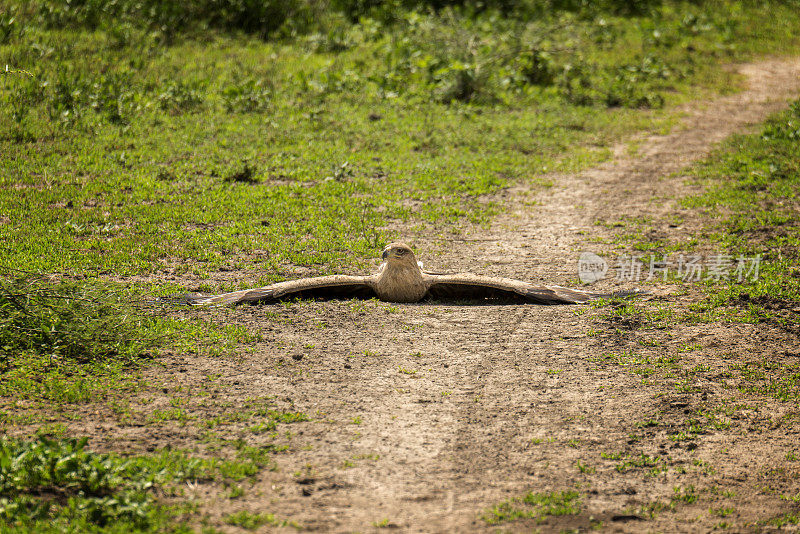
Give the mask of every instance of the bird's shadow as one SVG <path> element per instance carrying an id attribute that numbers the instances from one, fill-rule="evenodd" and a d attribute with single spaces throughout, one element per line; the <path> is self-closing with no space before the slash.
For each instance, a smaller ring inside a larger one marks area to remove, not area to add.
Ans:
<path id="1" fill-rule="evenodd" d="M 525 304 L 540 305 L 559 305 L 559 303 L 537 303 L 527 300 L 523 297 L 516 298 L 512 297 L 494 298 L 474 298 L 470 299 L 460 298 L 455 298 L 429 297 L 417 302 L 405 303 L 382 301 L 376 298 L 365 299 L 361 298 L 342 299 L 322 298 L 285 299 L 280 301 L 247 303 L 250 305 L 257 306 L 266 306 L 283 303 L 341 302 L 339 303 L 366 302 L 373 302 L 377 304 L 425 307 L 446 306 L 468 307 L 491 306 L 505 306 Z"/>

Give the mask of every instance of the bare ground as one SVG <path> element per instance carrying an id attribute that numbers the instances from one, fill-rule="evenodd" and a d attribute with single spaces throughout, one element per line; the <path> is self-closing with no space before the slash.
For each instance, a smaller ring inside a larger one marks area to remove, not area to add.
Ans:
<path id="1" fill-rule="evenodd" d="M 689 532 L 727 527 L 735 531 L 778 530 L 769 520 L 800 511 L 800 468 L 796 402 L 738 389 L 741 363 L 798 361 L 797 337 L 776 327 L 743 324 L 679 325 L 658 329 L 643 315 L 608 318 L 608 310 L 571 306 L 421 304 L 397 305 L 369 302 L 324 302 L 209 311 L 212 318 L 244 325 L 264 338 L 249 353 L 234 357 L 172 356 L 149 374 L 158 387 L 145 409 L 167 408 L 175 397 L 188 398 L 189 423 L 144 424 L 135 409 L 124 419 L 105 406 L 93 407 L 79 420 L 68 424 L 71 432 L 92 435 L 94 446 L 137 452 L 163 446 L 195 448 L 210 439 L 198 422 L 238 409 L 248 399 L 270 397 L 277 406 L 306 412 L 312 421 L 279 427 L 289 450 L 274 456 L 278 469 L 261 473 L 238 499 L 229 499 L 221 488 L 201 483 L 187 490 L 202 500 L 202 511 L 216 527 L 236 532 L 220 518 L 234 511 L 270 512 L 320 532 L 368 532 L 381 526 L 405 532 L 540 531 L 584 530 Z M 628 217 L 650 217 L 653 237 L 690 238 L 702 224 L 672 202 L 692 190 L 677 173 L 727 136 L 756 124 L 800 92 L 800 61 L 775 59 L 740 67 L 750 82 L 745 92 L 686 107 L 684 123 L 671 133 L 638 139 L 638 152 L 630 154 L 630 139 L 615 148 L 613 160 L 579 175 L 555 175 L 550 190 L 533 193 L 520 186 L 498 197 L 509 209 L 488 229 L 469 231 L 464 239 L 443 241 L 421 235 L 414 243 L 426 266 L 501 275 L 551 283 L 574 284 L 579 251 L 612 252 L 613 227 L 596 224 Z M 497 503 L 526 494 L 566 490 L 580 493 L 580 513 L 488 525 L 483 515 Z M 215 428 L 216 438 L 241 438 L 256 445 L 276 438 L 253 434 L 245 421 Z M 671 286 L 656 286 L 653 310 L 665 302 L 678 312 L 698 296 L 679 293 Z M 425 251 L 444 249 L 448 254 L 431 258 Z"/>

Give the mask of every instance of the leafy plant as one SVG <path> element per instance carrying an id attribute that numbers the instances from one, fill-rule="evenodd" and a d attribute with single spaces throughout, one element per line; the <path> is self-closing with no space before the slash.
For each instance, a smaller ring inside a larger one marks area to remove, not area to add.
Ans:
<path id="1" fill-rule="evenodd" d="M 74 528 L 104 527 L 112 523 L 136 530 L 148 528 L 160 519 L 158 507 L 151 491 L 160 473 L 135 471 L 133 462 L 112 455 L 95 453 L 86 450 L 87 438 L 55 441 L 40 436 L 39 441 L 27 442 L 6 439 L 0 440 L 0 523 L 30 525 L 45 521 L 54 521 L 65 526 L 69 524 Z"/>
<path id="2" fill-rule="evenodd" d="M 203 106 L 204 98 L 198 85 L 199 84 L 182 81 L 168 84 L 158 96 L 159 106 L 164 110 L 174 114 L 185 112 L 197 111 Z"/>
<path id="3" fill-rule="evenodd" d="M 240 112 L 244 113 L 263 112 L 269 108 L 271 90 L 260 80 L 249 79 L 227 87 L 223 89 L 221 93 L 226 111 L 232 112 Z"/>
<path id="4" fill-rule="evenodd" d="M 536 519 L 539 523 L 549 516 L 575 515 L 579 513 L 581 508 L 580 495 L 577 491 L 566 490 L 547 493 L 535 493 L 531 492 L 520 498 L 515 498 L 501 503 L 485 513 L 482 517 L 486 523 L 493 525 L 525 518 Z"/>

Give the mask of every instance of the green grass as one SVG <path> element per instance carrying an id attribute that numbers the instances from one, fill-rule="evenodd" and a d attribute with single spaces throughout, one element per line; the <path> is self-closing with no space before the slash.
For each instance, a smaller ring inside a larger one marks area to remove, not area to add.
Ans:
<path id="1" fill-rule="evenodd" d="M 544 172 L 578 168 L 606 157 L 602 148 L 624 133 L 654 126 L 653 108 L 697 95 L 698 89 L 720 90 L 735 84 L 718 64 L 763 51 L 780 52 L 782 39 L 793 31 L 798 18 L 785 7 L 760 8 L 734 1 L 697 6 L 669 3 L 639 16 L 558 11 L 535 20 L 500 17 L 489 12 L 473 17 L 447 10 L 437 15 L 405 11 L 401 21 L 351 23 L 331 15 L 330 28 L 285 40 L 267 41 L 217 30 L 165 36 L 132 19 L 127 22 L 76 23 L 70 13 L 41 14 L 36 1 L 19 13 L 0 49 L 11 67 L 0 79 L 0 139 L 0 255 L 5 263 L 36 271 L 126 275 L 162 271 L 203 276 L 220 269 L 257 270 L 267 280 L 282 278 L 288 265 L 308 265 L 320 273 L 357 265 L 376 254 L 387 240 L 421 224 L 450 226 L 487 221 L 498 208 L 488 197 L 511 183 L 536 182 Z"/>
<path id="2" fill-rule="evenodd" d="M 673 264 L 683 255 L 694 255 L 697 247 L 714 251 L 700 256 L 703 270 L 698 283 L 705 297 L 684 313 L 674 314 L 670 306 L 629 303 L 624 306 L 613 305 L 605 315 L 608 320 L 625 327 L 664 328 L 675 322 L 746 322 L 775 324 L 797 333 L 800 322 L 796 311 L 800 304 L 800 227 L 798 223 L 800 184 L 800 157 L 796 148 L 800 135 L 800 101 L 795 101 L 787 110 L 770 117 L 758 133 L 733 135 L 707 158 L 690 168 L 691 177 L 705 192 L 681 200 L 682 206 L 696 211 L 704 225 L 701 238 L 694 239 L 690 245 L 666 242 L 653 243 L 642 237 L 653 224 L 652 220 L 626 221 L 617 239 L 638 250 L 651 250 L 658 259 L 668 253 Z M 713 262 L 718 266 L 716 274 L 708 269 Z M 668 281 L 679 282 L 673 275 Z"/>
<path id="3" fill-rule="evenodd" d="M 269 525 L 275 527 L 293 526 L 299 528 L 297 524 L 276 518 L 274 514 L 268 513 L 252 513 L 245 510 L 229 515 L 225 517 L 225 523 L 231 525 L 238 526 L 246 530 L 255 530 L 264 525 Z"/>
<path id="4" fill-rule="evenodd" d="M 182 495 L 181 483 L 188 481 L 237 480 L 257 473 L 263 465 L 251 460 L 241 461 L 192 457 L 180 451 L 166 450 L 148 455 L 124 457 L 114 454 L 92 452 L 86 448 L 87 440 L 66 439 L 56 440 L 42 437 L 37 441 L 6 439 L 0 440 L 0 529 L 4 532 L 191 532 L 189 526 L 184 523 L 186 514 L 193 512 L 195 504 L 185 500 L 179 505 L 175 499 Z"/>
<path id="5" fill-rule="evenodd" d="M 792 309 L 800 305 L 800 278 L 797 267 L 800 256 L 800 227 L 798 223 L 800 183 L 800 157 L 796 146 L 800 138 L 800 101 L 795 101 L 788 110 L 770 118 L 759 133 L 734 136 L 708 159 L 695 167 L 694 176 L 707 188 L 704 194 L 683 200 L 685 205 L 722 218 L 718 224 L 711 226 L 712 240 L 731 258 L 760 256 L 758 278 L 747 277 L 740 283 L 732 271 L 730 278 L 709 285 L 706 300 L 695 307 L 696 317 L 716 317 L 718 308 L 735 307 L 746 320 L 775 322 L 796 328 L 800 321 Z"/>
<path id="6" fill-rule="evenodd" d="M 542 522 L 550 516 L 576 515 L 581 511 L 580 494 L 575 491 L 557 491 L 548 493 L 535 493 L 531 492 L 520 498 L 515 498 L 501 503 L 484 513 L 482 517 L 485 522 L 491 525 L 495 525 L 522 519 L 534 519 L 537 523 Z"/>
<path id="7" fill-rule="evenodd" d="M 664 129 L 675 122 L 674 104 L 738 88 L 739 79 L 720 66 L 762 54 L 797 53 L 800 20 L 791 3 L 757 4 L 737 1 L 620 3 L 610 0 L 569 10 L 555 0 L 428 10 L 424 1 L 409 0 L 378 8 L 343 0 L 331 3 L 199 1 L 186 8 L 164 1 L 72 2 L 33 0 L 0 6 L 0 230 L 0 391 L 3 425 L 34 424 L 40 411 L 55 409 L 67 420 L 73 403 L 101 401 L 124 423 L 185 425 L 203 433 L 208 450 L 226 450 L 231 456 L 198 459 L 176 450 L 128 458 L 86 451 L 85 441 L 3 441 L 0 450 L 0 530 L 16 532 L 85 531 L 181 531 L 194 504 L 181 501 L 175 486 L 184 481 L 207 480 L 230 485 L 277 466 L 272 456 L 288 446 L 225 437 L 241 430 L 277 441 L 277 424 L 308 420 L 303 413 L 283 412 L 268 402 L 251 401 L 242 408 L 208 414 L 196 398 L 175 398 L 169 407 L 150 408 L 134 394 L 145 387 L 137 371 L 169 346 L 182 353 L 224 354 L 240 342 L 256 343 L 259 337 L 240 328 L 214 326 L 199 319 L 157 316 L 140 295 L 174 290 L 166 280 L 208 291 L 282 279 L 299 267 L 320 274 L 365 267 L 389 239 L 458 231 L 470 224 L 486 224 L 504 207 L 494 195 L 515 183 L 548 187 L 547 172 L 577 170 L 607 158 L 610 144 L 636 131 Z M 772 247 L 795 252 L 795 111 L 777 118 L 760 136 L 740 137 L 697 170 L 697 178 L 715 186 L 691 205 L 728 213 L 721 239 L 733 252 Z M 797 302 L 791 254 L 765 259 L 763 274 L 776 277 L 743 290 L 714 286 L 709 307 L 746 302 L 750 316 L 785 319 L 764 306 Z M 489 524 L 580 513 L 580 494 L 567 491 L 530 494 L 498 504 L 482 517 Z M 678 360 L 657 360 L 630 352 L 603 357 L 645 378 L 656 374 L 690 389 L 691 371 L 677 368 Z M 796 402 L 796 368 L 769 369 L 748 377 L 750 386 L 781 399 Z M 622 328 L 664 320 L 669 310 L 645 312 L 613 302 L 608 316 Z M 247 529 L 294 525 L 267 512 L 243 511 L 223 518 L 228 525 Z M 663 458 L 619 454 L 613 461 L 623 471 L 663 472 L 668 466 Z M 699 413 L 680 431 L 691 438 L 717 420 Z M 203 282 L 219 271 L 238 271 L 235 282 Z M 762 228 L 781 228 L 752 248 Z M 575 468 L 588 475 L 596 469 L 578 461 Z M 66 426 L 53 426 L 42 433 L 66 434 Z"/>
<path id="8" fill-rule="evenodd" d="M 0 397 L 52 402 L 58 405 L 82 402 L 106 398 L 111 392 L 134 391 L 142 384 L 137 372 L 142 365 L 151 363 L 159 351 L 172 347 L 187 352 L 221 354 L 231 349 L 240 341 L 251 341 L 255 338 L 240 328 L 214 326 L 197 319 L 184 320 L 163 316 L 136 291 L 117 284 L 95 281 L 51 280 L 17 273 L 14 277 L 0 279 Z"/>
<path id="9" fill-rule="evenodd" d="M 157 345 L 165 345 L 174 334 L 167 321 L 137 311 L 130 299 L 137 299 L 133 292 L 108 284 L 65 281 L 54 283 L 38 278 L 27 277 L 0 281 L 0 396 L 10 396 L 20 399 L 40 399 L 63 403 L 86 401 L 99 395 L 106 389 L 130 387 L 134 381 L 125 373 L 149 358 Z"/>

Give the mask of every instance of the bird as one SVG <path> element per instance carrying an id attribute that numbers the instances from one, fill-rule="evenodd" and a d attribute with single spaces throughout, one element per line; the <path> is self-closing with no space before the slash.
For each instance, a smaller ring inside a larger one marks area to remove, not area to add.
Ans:
<path id="1" fill-rule="evenodd" d="M 211 296 L 191 295 L 184 297 L 187 304 L 202 306 L 213 305 L 228 306 L 247 303 L 267 303 L 301 298 L 320 299 L 376 298 L 382 301 L 397 303 L 415 303 L 426 299 L 499 300 L 547 305 L 562 304 L 585 304 L 595 299 L 638 296 L 649 293 L 638 289 L 608 293 L 597 293 L 553 285 L 547 286 L 537 286 L 524 281 L 505 278 L 481 276 L 469 273 L 449 274 L 425 271 L 410 246 L 397 242 L 388 244 L 382 252 L 382 262 L 375 274 L 364 276 L 336 275 L 306 278 L 275 283 L 267 286 L 225 293 Z"/>

